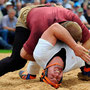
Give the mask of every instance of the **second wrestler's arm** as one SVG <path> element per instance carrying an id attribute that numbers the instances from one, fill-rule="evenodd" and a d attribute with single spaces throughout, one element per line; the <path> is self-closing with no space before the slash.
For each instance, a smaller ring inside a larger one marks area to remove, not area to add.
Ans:
<path id="1" fill-rule="evenodd" d="M 58 23 L 54 23 L 56 24 L 51 25 L 44 33 L 41 38 L 42 38 L 48 41 L 52 44 L 55 45 L 57 40 L 58 39 L 66 43 L 69 47 L 73 49 L 76 55 L 77 56 L 81 57 L 83 60 L 87 62 L 90 61 L 90 56 L 85 53 L 89 53 L 89 51 L 80 45 L 77 44 L 72 37 L 68 31 L 63 27 L 59 24 Z"/>

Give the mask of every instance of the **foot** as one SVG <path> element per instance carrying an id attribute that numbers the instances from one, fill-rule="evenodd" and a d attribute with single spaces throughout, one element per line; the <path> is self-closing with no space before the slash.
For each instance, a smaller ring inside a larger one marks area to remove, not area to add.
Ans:
<path id="1" fill-rule="evenodd" d="M 36 75 L 32 75 L 24 72 L 25 71 L 21 71 L 20 70 L 19 75 L 22 79 L 27 80 L 35 79 L 36 77 Z"/>
<path id="2" fill-rule="evenodd" d="M 78 73 L 78 78 L 85 81 L 90 81 L 90 68 L 84 68 L 82 72 L 83 73 Z"/>
<path id="3" fill-rule="evenodd" d="M 84 75 L 82 73 L 78 73 L 78 77 L 80 80 L 89 81 L 90 81 L 90 76 Z"/>

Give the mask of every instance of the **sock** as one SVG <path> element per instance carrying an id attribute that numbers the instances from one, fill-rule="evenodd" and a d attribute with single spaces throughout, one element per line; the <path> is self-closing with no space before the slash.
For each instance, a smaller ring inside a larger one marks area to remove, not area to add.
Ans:
<path id="1" fill-rule="evenodd" d="M 29 63 L 27 67 L 27 72 L 32 75 L 34 75 L 39 74 L 40 68 L 40 66 L 34 61 L 29 61 Z"/>

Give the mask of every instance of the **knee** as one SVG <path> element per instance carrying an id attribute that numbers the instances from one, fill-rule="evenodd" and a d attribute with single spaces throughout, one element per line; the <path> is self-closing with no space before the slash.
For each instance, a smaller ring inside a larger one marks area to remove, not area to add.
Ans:
<path id="1" fill-rule="evenodd" d="M 25 59 L 26 52 L 25 51 L 23 47 L 20 52 L 20 57 L 24 59 Z"/>
<path id="2" fill-rule="evenodd" d="M 25 59 L 25 54 L 22 49 L 20 53 L 21 58 Z"/>
<path id="3" fill-rule="evenodd" d="M 24 59 L 28 60 L 35 61 L 32 55 L 28 54 L 23 47 L 20 52 L 20 56 Z"/>

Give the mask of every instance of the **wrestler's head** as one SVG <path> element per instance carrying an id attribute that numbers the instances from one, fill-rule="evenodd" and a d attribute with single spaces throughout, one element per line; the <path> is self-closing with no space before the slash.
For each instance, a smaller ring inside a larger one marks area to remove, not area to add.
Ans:
<path id="1" fill-rule="evenodd" d="M 56 56 L 52 58 L 45 69 L 44 70 L 41 76 L 41 80 L 47 83 L 56 88 L 57 88 L 61 85 L 63 74 L 63 70 L 64 64 L 62 58 L 59 57 L 61 56 Z"/>
<path id="2" fill-rule="evenodd" d="M 67 29 L 73 38 L 76 42 L 81 41 L 82 37 L 82 30 L 79 24 L 75 22 L 71 21 L 68 21 L 61 23 L 62 26 Z"/>

